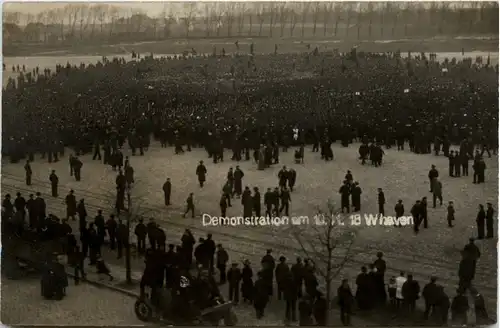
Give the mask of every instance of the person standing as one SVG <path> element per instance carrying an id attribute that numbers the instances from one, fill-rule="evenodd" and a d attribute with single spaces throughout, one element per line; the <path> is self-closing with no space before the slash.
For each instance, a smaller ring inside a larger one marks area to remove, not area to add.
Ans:
<path id="1" fill-rule="evenodd" d="M 139 254 L 145 254 L 146 250 L 146 243 L 147 229 L 145 224 L 144 223 L 142 218 L 141 218 L 135 228 L 134 232 L 136 236 L 137 240 L 137 249 Z"/>
<path id="2" fill-rule="evenodd" d="M 485 232 L 485 228 L 486 214 L 484 208 L 484 207 L 481 203 L 479 206 L 479 210 L 477 215 L 476 220 L 478 235 L 478 239 L 484 239 Z"/>
<path id="3" fill-rule="evenodd" d="M 432 165 L 428 175 L 429 179 L 430 187 L 430 191 L 432 194 L 433 190 L 433 182 L 434 178 L 438 178 L 439 177 L 439 173 L 435 166 L 436 165 Z"/>
<path id="4" fill-rule="evenodd" d="M 378 188 L 378 203 L 379 211 L 378 211 L 380 215 L 384 216 L 385 214 L 384 205 L 385 207 L 385 195 L 382 189 L 383 188 Z"/>
<path id="5" fill-rule="evenodd" d="M 229 300 L 235 304 L 236 306 L 239 302 L 240 283 L 241 281 L 241 271 L 238 267 L 238 263 L 233 263 L 231 268 L 228 270 L 227 275 L 227 279 L 229 283 Z"/>
<path id="6" fill-rule="evenodd" d="M 66 219 L 67 219 L 71 218 L 74 222 L 77 210 L 77 203 L 76 198 L 74 195 L 74 191 L 70 190 L 69 194 L 67 195 L 65 199 L 66 209 Z"/>
<path id="7" fill-rule="evenodd" d="M 183 215 L 183 218 L 185 218 L 187 213 L 191 212 L 192 216 L 193 219 L 195 216 L 194 197 L 193 199 L 194 194 L 192 193 L 191 192 L 186 200 L 186 209 Z"/>
<path id="8" fill-rule="evenodd" d="M 165 205 L 168 206 L 170 205 L 171 189 L 171 183 L 170 178 L 167 178 L 167 179 L 163 186 L 164 197 Z"/>
<path id="9" fill-rule="evenodd" d="M 199 184 L 201 188 L 203 187 L 206 180 L 207 169 L 206 168 L 204 165 L 203 161 L 200 161 L 199 165 L 198 165 L 196 170 L 196 174 L 198 177 Z"/>
<path id="10" fill-rule="evenodd" d="M 434 178 L 433 183 L 433 208 L 436 208 L 436 201 L 439 200 L 440 202 L 441 207 L 443 202 L 442 191 L 442 184 L 439 180 L 438 178 Z"/>
<path id="11" fill-rule="evenodd" d="M 51 192 L 53 197 L 58 197 L 58 185 L 59 179 L 55 172 L 55 170 L 52 170 L 50 175 L 49 178 L 51 185 Z"/>
<path id="12" fill-rule="evenodd" d="M 494 238 L 494 210 L 491 203 L 487 203 L 486 220 L 486 238 Z"/>
<path id="13" fill-rule="evenodd" d="M 26 185 L 29 186 L 32 184 L 32 172 L 33 174 L 31 167 L 30 162 L 28 159 L 24 167 L 25 171 L 25 177 Z"/>
<path id="14" fill-rule="evenodd" d="M 340 318 L 343 325 L 347 326 L 351 324 L 351 320 L 352 310 L 354 299 L 347 279 L 343 279 L 341 286 L 337 290 L 338 304 L 340 308 Z"/>
<path id="15" fill-rule="evenodd" d="M 226 268 L 229 257 L 227 251 L 223 248 L 222 244 L 218 244 L 217 247 L 216 259 L 217 263 L 217 268 L 219 271 L 220 280 L 220 284 L 225 284 L 227 279 L 226 278 Z"/>
<path id="16" fill-rule="evenodd" d="M 452 201 L 450 201 L 448 206 L 447 209 L 447 219 L 448 227 L 453 227 L 452 221 L 456 220 L 455 219 L 455 212 L 454 205 Z"/>

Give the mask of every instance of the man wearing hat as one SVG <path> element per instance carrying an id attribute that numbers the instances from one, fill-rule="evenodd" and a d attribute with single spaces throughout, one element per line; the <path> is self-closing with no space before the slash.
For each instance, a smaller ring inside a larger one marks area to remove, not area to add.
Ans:
<path id="1" fill-rule="evenodd" d="M 228 270 L 227 275 L 227 279 L 229 283 L 229 300 L 233 302 L 234 304 L 238 304 L 239 300 L 240 284 L 241 278 L 241 271 L 238 267 L 238 263 L 232 263 L 232 267 Z"/>

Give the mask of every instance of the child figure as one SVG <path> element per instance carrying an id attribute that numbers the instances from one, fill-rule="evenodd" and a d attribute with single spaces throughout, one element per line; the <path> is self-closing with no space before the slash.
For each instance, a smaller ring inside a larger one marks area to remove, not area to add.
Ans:
<path id="1" fill-rule="evenodd" d="M 396 307 L 396 291 L 397 289 L 396 278 L 397 277 L 393 276 L 389 279 L 388 288 L 388 293 L 391 306 Z"/>
<path id="2" fill-rule="evenodd" d="M 111 281 L 115 278 L 110 274 L 110 271 L 108 267 L 106 265 L 104 261 L 100 255 L 99 255 L 97 259 L 96 268 L 97 266 L 97 274 L 98 274 L 100 279 L 104 276 L 108 276 L 110 281 Z"/>

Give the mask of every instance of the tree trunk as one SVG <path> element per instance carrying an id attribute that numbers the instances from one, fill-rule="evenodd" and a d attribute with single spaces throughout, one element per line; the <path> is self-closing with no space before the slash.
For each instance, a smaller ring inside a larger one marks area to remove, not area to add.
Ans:
<path id="1" fill-rule="evenodd" d="M 262 36 L 263 22 L 263 21 L 260 22 L 259 31 L 259 37 Z"/>
<path id="2" fill-rule="evenodd" d="M 337 19 L 335 23 L 334 31 L 334 35 L 336 38 L 338 31 L 339 17 L 337 17 Z"/>
<path id="3" fill-rule="evenodd" d="M 326 315 L 325 320 L 326 325 L 328 325 L 329 321 L 329 314 L 331 307 L 332 296 L 331 293 L 331 284 L 334 277 L 332 277 L 332 264 L 333 250 L 328 250 L 328 256 L 326 272 L 326 294 L 325 296 L 327 307 Z"/>
<path id="4" fill-rule="evenodd" d="M 270 20 L 269 35 L 271 38 L 273 35 L 273 13 L 271 13 L 270 16 Z"/>
<path id="5" fill-rule="evenodd" d="M 252 32 L 253 24 L 253 20 L 252 18 L 253 16 L 250 12 L 249 17 L 249 28 L 248 35 L 251 36 Z"/>

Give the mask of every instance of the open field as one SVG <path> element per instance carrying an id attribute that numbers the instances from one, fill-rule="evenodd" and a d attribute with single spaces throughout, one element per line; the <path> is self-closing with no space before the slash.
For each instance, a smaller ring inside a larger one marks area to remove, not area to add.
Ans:
<path id="1" fill-rule="evenodd" d="M 318 46 L 322 51 L 337 49 L 342 52 L 348 51 L 354 46 L 358 46 L 360 51 L 383 52 L 394 52 L 399 50 L 403 52 L 450 52 L 473 51 L 478 50 L 483 51 L 498 52 L 498 38 L 466 38 L 462 37 L 410 38 L 397 37 L 392 40 L 383 39 L 377 40 L 365 38 L 358 39 L 309 37 L 299 38 L 284 38 L 252 37 L 243 36 L 228 38 L 198 38 L 186 39 L 182 38 L 157 41 L 133 42 L 126 42 L 110 45 L 103 44 L 93 45 L 46 45 L 42 44 L 36 45 L 21 44 L 4 48 L 3 56 L 27 56 L 80 55 L 107 55 L 129 54 L 133 51 L 143 54 L 153 53 L 158 54 L 178 54 L 195 48 L 198 53 L 212 53 L 215 46 L 219 52 L 224 48 L 228 53 L 236 50 L 234 42 L 238 40 L 242 52 L 248 52 L 250 43 L 255 43 L 255 53 L 272 53 L 277 43 L 279 52 L 305 52 L 307 43 L 311 45 L 311 50 Z"/>
<path id="2" fill-rule="evenodd" d="M 174 155 L 172 148 L 162 149 L 155 144 L 143 157 L 131 157 L 131 164 L 134 168 L 137 182 L 133 189 L 133 203 L 140 204 L 147 217 L 154 217 L 167 231 L 168 242 L 177 242 L 184 227 L 190 227 L 196 235 L 212 232 L 216 241 L 225 245 L 234 260 L 251 257 L 252 263 L 257 263 L 267 248 L 274 248 L 276 256 L 283 254 L 290 259 L 302 254 L 299 246 L 287 227 L 256 227 L 242 226 L 206 227 L 202 225 L 201 214 L 219 215 L 218 202 L 223 181 L 229 168 L 239 164 L 245 174 L 243 185 L 251 187 L 258 186 L 263 194 L 266 188 L 277 186 L 277 174 L 282 165 L 294 167 L 298 174 L 297 189 L 292 195 L 291 215 L 302 215 L 311 217 L 331 198 L 337 205 L 341 199 L 337 192 L 346 171 L 350 169 L 363 190 L 362 201 L 362 213 L 377 213 L 377 187 L 383 188 L 387 199 L 386 212 L 390 216 L 397 200 L 402 199 L 408 212 L 415 200 L 427 196 L 430 200 L 429 215 L 430 227 L 415 235 L 411 228 L 375 227 L 362 226 L 359 230 L 351 265 L 355 268 L 373 261 L 376 250 L 384 251 L 389 268 L 411 272 L 424 284 L 430 275 L 438 275 L 451 297 L 458 280 L 457 273 L 460 250 L 467 241 L 468 237 L 476 235 L 475 220 L 478 204 L 487 202 L 498 203 L 498 165 L 497 158 L 487 159 L 486 183 L 479 185 L 472 184 L 472 177 L 452 178 L 447 176 L 448 161 L 444 156 L 418 155 L 405 151 L 388 150 L 382 167 L 361 166 L 357 160 L 357 144 L 344 148 L 334 145 L 335 162 L 326 163 L 321 161 L 319 155 L 306 152 L 305 165 L 293 165 L 293 150 L 281 154 L 281 164 L 260 172 L 253 163 L 228 161 L 218 164 L 210 164 L 204 151 L 197 149 L 183 155 Z M 22 164 L 4 164 L 2 168 L 2 193 L 13 193 L 18 190 L 25 194 L 36 191 L 42 192 L 51 209 L 73 188 L 77 198 L 84 198 L 91 218 L 98 208 L 109 209 L 114 200 L 114 186 L 115 172 L 86 155 L 82 157 L 83 163 L 82 182 L 76 182 L 69 176 L 67 160 L 63 158 L 60 162 L 49 164 L 38 159 L 33 163 L 34 185 L 30 187 L 23 185 L 24 173 Z M 478 264 L 475 284 L 486 297 L 492 311 L 492 302 L 496 302 L 497 271 L 496 264 L 497 260 L 496 240 L 477 241 L 483 255 Z M 439 170 L 443 185 L 444 202 L 454 201 L 457 213 L 455 227 L 451 229 L 446 226 L 446 206 L 431 209 L 432 196 L 429 192 L 427 173 L 431 164 L 435 164 Z M 183 219 L 180 215 L 189 192 L 194 192 L 198 216 L 194 219 Z M 51 198 L 48 177 L 51 169 L 55 169 L 60 179 L 60 198 L 56 200 Z M 166 177 L 171 177 L 173 186 L 172 199 L 173 206 L 167 209 L 163 204 L 162 185 Z M 205 160 L 208 171 L 206 187 L 198 187 L 195 171 L 198 160 Z M 228 216 L 242 216 L 242 206 L 236 199 L 233 207 L 228 210 Z M 314 238 L 313 230 L 305 227 L 303 233 Z M 62 214 L 64 206 L 58 204 L 56 214 Z M 352 269 L 343 274 L 355 278 Z"/>

